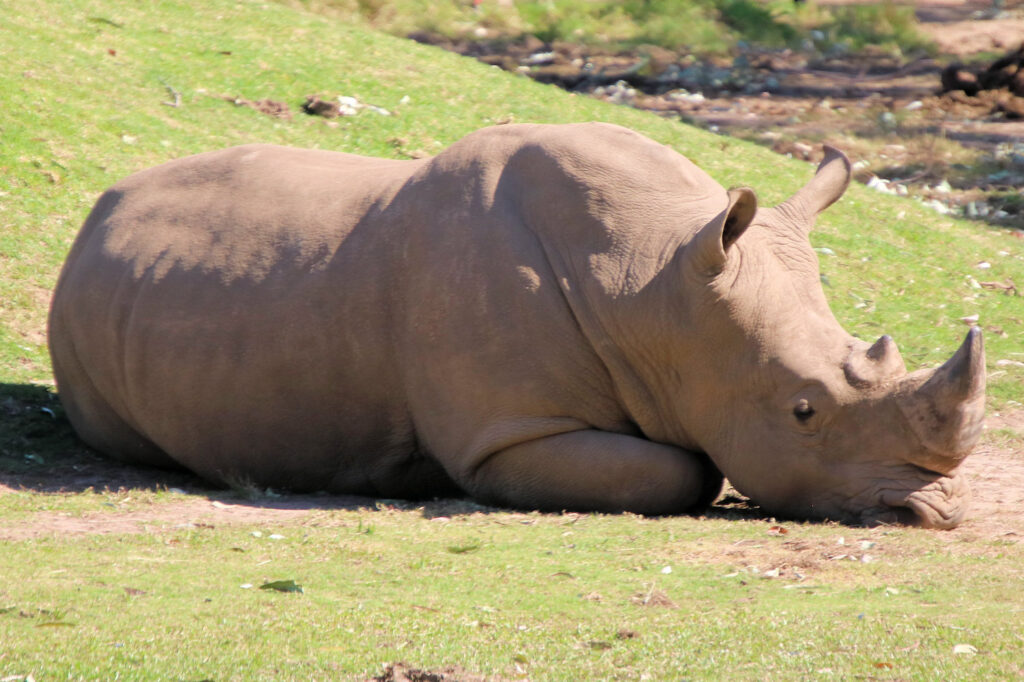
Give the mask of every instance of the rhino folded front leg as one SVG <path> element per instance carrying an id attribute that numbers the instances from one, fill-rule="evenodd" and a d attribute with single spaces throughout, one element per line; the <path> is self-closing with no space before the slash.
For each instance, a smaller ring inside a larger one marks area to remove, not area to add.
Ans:
<path id="1" fill-rule="evenodd" d="M 474 470 L 469 488 L 477 496 L 501 504 L 546 510 L 584 509 L 611 512 L 627 511 L 652 515 L 671 514 L 699 510 L 712 502 L 722 488 L 723 476 L 705 455 L 627 435 L 594 430 L 581 430 L 536 439 L 507 448 L 489 456 Z"/>

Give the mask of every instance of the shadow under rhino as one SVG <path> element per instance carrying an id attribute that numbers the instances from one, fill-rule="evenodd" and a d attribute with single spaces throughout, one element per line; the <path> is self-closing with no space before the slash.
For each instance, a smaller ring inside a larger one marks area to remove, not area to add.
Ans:
<path id="1" fill-rule="evenodd" d="M 353 510 L 374 511 L 393 508 L 419 511 L 427 519 L 490 513 L 502 509 L 480 504 L 467 497 L 396 500 L 353 495 L 295 494 L 268 489 L 262 490 L 236 482 L 234 487 L 225 487 L 201 478 L 184 468 L 164 468 L 120 462 L 104 457 L 77 438 L 54 393 L 45 387 L 32 384 L 0 384 L 0 409 L 5 418 L 0 434 L 0 489 L 21 490 L 49 493 L 76 493 L 130 489 L 157 491 L 177 489 L 231 506 L 273 510 Z M 749 499 L 726 490 L 705 510 L 693 510 L 708 518 L 734 520 L 762 520 L 771 516 Z"/>
<path id="2" fill-rule="evenodd" d="M 75 241 L 55 291 L 50 320 L 50 348 L 61 399 L 76 431 L 89 445 L 120 460 L 187 468 L 213 481 L 247 480 L 260 487 L 394 498 L 427 498 L 463 493 L 488 504 L 543 510 L 630 511 L 653 515 L 699 511 L 717 498 L 724 477 L 771 515 L 862 523 L 911 522 L 934 528 L 952 528 L 963 519 L 970 492 L 959 467 L 980 435 L 984 405 L 984 348 L 977 327 L 943 367 L 909 373 L 888 335 L 869 345 L 844 332 L 827 306 L 808 234 L 818 214 L 840 198 L 850 181 L 850 162 L 832 147 L 812 180 L 780 206 L 760 208 L 750 188 L 726 190 L 676 151 L 615 125 L 505 125 L 473 133 L 432 159 L 398 161 L 255 144 L 182 159 L 132 175 L 102 195 Z"/>

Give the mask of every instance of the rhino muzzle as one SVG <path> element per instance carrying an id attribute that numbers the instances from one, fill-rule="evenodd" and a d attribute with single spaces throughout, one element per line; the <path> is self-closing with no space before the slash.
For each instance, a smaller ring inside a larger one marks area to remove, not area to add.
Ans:
<path id="1" fill-rule="evenodd" d="M 959 525 L 963 520 L 969 507 L 970 487 L 965 477 L 959 473 L 953 476 L 945 476 L 922 470 L 923 477 L 933 479 L 911 491 L 885 490 L 878 496 L 878 505 L 866 509 L 860 513 L 860 522 L 864 525 L 901 524 L 933 529 L 950 529 Z"/>

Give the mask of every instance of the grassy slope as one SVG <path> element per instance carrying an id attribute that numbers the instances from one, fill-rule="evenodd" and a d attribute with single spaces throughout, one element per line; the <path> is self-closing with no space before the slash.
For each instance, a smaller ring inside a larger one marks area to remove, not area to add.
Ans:
<path id="1" fill-rule="evenodd" d="M 825 590 L 788 590 L 779 582 L 724 575 L 749 569 L 728 559 L 733 541 L 763 542 L 762 524 L 674 519 L 639 523 L 630 517 L 589 517 L 581 529 L 563 529 L 561 517 L 536 517 L 541 530 L 524 532 L 518 515 L 458 519 L 444 535 L 414 512 L 376 515 L 371 538 L 358 533 L 358 512 L 332 512 L 311 525 L 287 529 L 279 555 L 249 546 L 249 529 L 157 529 L 146 535 L 6 542 L 0 561 L 0 675 L 110 677 L 115 670 L 132 677 L 303 678 L 372 672 L 380 662 L 405 659 L 427 667 L 456 662 L 475 670 L 515 675 L 517 664 L 536 679 L 710 676 L 723 666 L 741 677 L 812 675 L 826 667 L 843 676 L 883 674 L 954 679 L 1011 675 L 1021 647 L 1009 625 L 1020 612 L 1020 549 L 989 544 L 948 559 L 934 533 L 895 531 L 898 552 L 878 564 L 836 565 L 813 573 Z M 270 4 L 213 0 L 205 3 L 27 2 L 0 4 L 0 402 L 21 384 L 49 381 L 44 332 L 47 297 L 70 241 L 97 194 L 118 177 L 163 160 L 226 145 L 259 140 L 392 156 L 438 150 L 469 131 L 496 122 L 606 120 L 633 127 L 684 152 L 724 184 L 754 185 L 766 204 L 783 199 L 809 177 L 811 169 L 750 145 L 545 87 L 457 57 Z M 941 218 L 915 206 L 856 187 L 824 217 L 814 242 L 836 252 L 821 259 L 835 313 L 847 328 L 869 339 L 892 332 L 912 368 L 944 359 L 967 330 L 957 318 L 974 313 L 1006 333 L 987 336 L 995 402 L 1021 397 L 1021 368 L 995 366 L 997 358 L 1024 360 L 1020 300 L 972 288 L 967 278 L 1024 282 L 1022 242 L 998 231 Z M 219 100 L 221 94 L 298 103 L 313 92 L 351 95 L 398 112 L 394 118 L 365 113 L 334 128 L 300 114 L 283 122 Z M 0 515 L 13 518 L 45 508 L 78 515 L 82 505 L 104 507 L 97 497 L 26 494 L 0 496 Z M 293 577 L 310 587 L 303 596 L 242 592 L 239 583 Z M 680 608 L 640 608 L 628 598 L 655 585 Z M 799 526 L 795 538 L 826 543 L 845 531 L 826 526 Z M 977 657 L 952 656 L 951 647 L 962 640 L 983 650 Z M 165 83 L 182 93 L 181 107 L 167 107 Z M 482 549 L 454 555 L 447 548 L 479 540 Z M 615 640 L 619 627 L 637 630 L 637 639 Z M 406 595 L 418 591 L 424 599 L 417 609 Z M 115 508 L 167 502 L 160 497 Z M 982 259 L 993 264 L 986 272 L 973 268 Z M 600 591 L 602 602 L 580 598 Z"/>

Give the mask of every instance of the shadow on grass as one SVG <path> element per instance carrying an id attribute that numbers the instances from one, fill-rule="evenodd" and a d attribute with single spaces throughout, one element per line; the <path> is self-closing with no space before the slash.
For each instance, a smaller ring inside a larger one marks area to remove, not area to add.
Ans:
<path id="1" fill-rule="evenodd" d="M 78 439 L 66 417 L 57 395 L 49 387 L 40 385 L 0 383 L 0 487 L 41 492 L 79 493 L 89 490 L 132 488 L 158 490 L 174 487 L 196 488 L 204 485 L 196 476 L 183 471 L 168 471 L 116 462 L 101 456 Z"/>
<path id="2" fill-rule="evenodd" d="M 320 494 L 279 494 L 241 484 L 229 488 L 219 487 L 184 469 L 168 470 L 116 461 L 100 454 L 79 440 L 66 417 L 58 397 L 51 388 L 43 385 L 0 383 L 0 493 L 5 489 L 45 493 L 83 493 L 89 491 L 129 489 L 160 491 L 175 489 L 231 505 L 283 510 L 302 510 L 416 508 L 423 507 L 425 516 L 438 516 L 490 509 L 459 499 L 429 501 L 383 500 L 364 496 Z"/>
<path id="3" fill-rule="evenodd" d="M 80 493 L 91 491 L 134 489 L 157 491 L 175 489 L 231 505 L 281 510 L 330 510 L 334 509 L 419 510 L 425 518 L 460 516 L 509 510 L 483 505 L 466 498 L 442 498 L 430 500 L 399 500 L 350 495 L 276 493 L 241 484 L 228 488 L 218 487 L 186 470 L 169 470 L 125 463 L 102 456 L 78 439 L 66 417 L 57 395 L 48 386 L 0 383 L 0 489 L 24 490 L 42 493 Z M 702 514 L 708 518 L 742 520 L 764 519 L 760 509 L 734 494 L 727 494 Z"/>

